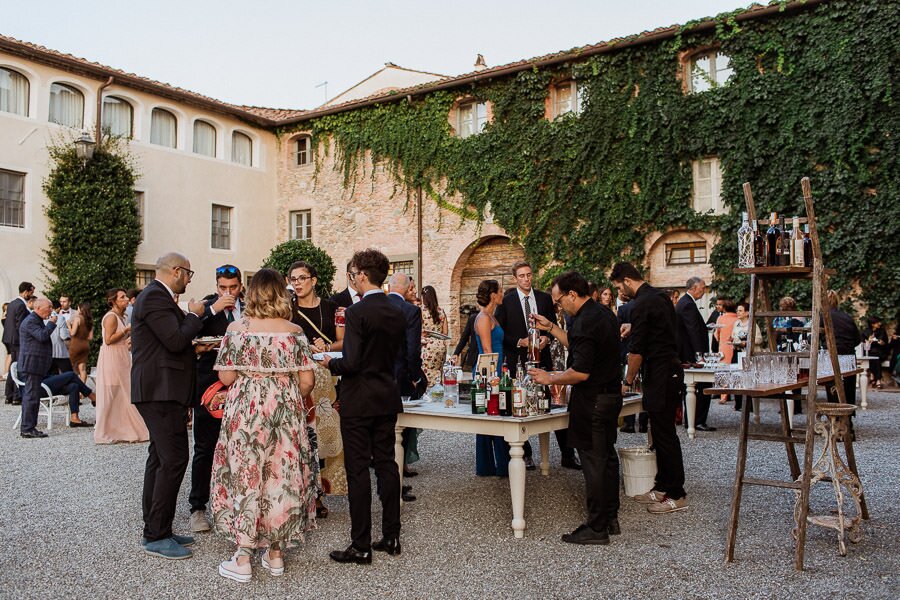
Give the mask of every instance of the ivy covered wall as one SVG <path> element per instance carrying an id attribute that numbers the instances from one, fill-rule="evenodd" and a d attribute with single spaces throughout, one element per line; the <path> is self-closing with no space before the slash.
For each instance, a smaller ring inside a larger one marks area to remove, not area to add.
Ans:
<path id="1" fill-rule="evenodd" d="M 366 152 L 386 163 L 407 193 L 421 185 L 430 197 L 465 217 L 477 218 L 489 202 L 497 223 L 523 244 L 530 259 L 552 272 L 573 267 L 601 280 L 613 262 L 623 258 L 642 260 L 646 235 L 675 228 L 719 232 L 722 240 L 711 253 L 719 295 L 746 296 L 747 279 L 730 274 L 736 262 L 735 233 L 744 204 L 741 183 L 752 182 L 758 213 L 804 214 L 799 179 L 810 175 L 827 265 L 838 270 L 833 287 L 856 290 L 871 311 L 894 319 L 900 282 L 900 172 L 897 137 L 900 114 L 894 95 L 900 59 L 900 2 L 896 0 L 834 0 L 765 18 L 737 22 L 732 14 L 720 15 L 715 31 L 693 32 L 691 23 L 667 41 L 625 48 L 545 70 L 532 69 L 507 78 L 318 118 L 291 130 L 311 130 L 316 141 L 334 140 L 347 187 L 356 184 Z M 679 74 L 684 51 L 715 45 L 730 58 L 734 73 L 727 85 L 698 94 L 684 94 Z M 723 169 L 722 196 L 730 215 L 700 215 L 690 208 L 692 185 L 691 160 L 718 155 Z M 462 139 L 453 136 L 447 114 L 461 95 L 491 102 L 494 117 L 481 134 Z M 552 81 L 572 76 L 576 77 L 583 96 L 583 111 L 550 121 L 545 118 L 545 102 Z M 788 289 L 803 300 L 807 289 Z"/>

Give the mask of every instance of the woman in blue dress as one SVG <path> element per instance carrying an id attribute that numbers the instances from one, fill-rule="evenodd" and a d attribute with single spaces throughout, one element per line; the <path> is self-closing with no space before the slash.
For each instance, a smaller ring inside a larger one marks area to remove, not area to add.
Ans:
<path id="1" fill-rule="evenodd" d="M 474 323 L 478 355 L 497 352 L 496 375 L 500 375 L 503 358 L 502 344 L 504 332 L 494 316 L 495 309 L 503 302 L 499 283 L 495 280 L 484 280 L 479 285 L 476 295 L 476 300 L 481 309 Z M 476 475 L 508 477 L 509 447 L 501 436 L 480 435 L 476 436 Z"/>

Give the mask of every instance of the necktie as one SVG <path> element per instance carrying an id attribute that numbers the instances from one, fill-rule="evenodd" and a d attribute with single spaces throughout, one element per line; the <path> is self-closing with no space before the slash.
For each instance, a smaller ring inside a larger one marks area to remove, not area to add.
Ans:
<path id="1" fill-rule="evenodd" d="M 523 300 L 524 302 L 524 311 L 526 323 L 527 327 L 529 324 L 529 320 L 531 313 L 531 308 L 529 298 L 530 297 L 526 295 Z"/>
<path id="2" fill-rule="evenodd" d="M 235 321 L 234 312 L 235 311 L 231 308 L 227 308 L 225 309 L 227 321 L 231 323 Z"/>

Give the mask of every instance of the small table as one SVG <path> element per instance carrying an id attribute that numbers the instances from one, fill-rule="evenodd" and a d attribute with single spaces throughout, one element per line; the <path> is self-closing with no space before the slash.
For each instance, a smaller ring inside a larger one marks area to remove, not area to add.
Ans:
<path id="1" fill-rule="evenodd" d="M 719 364 L 714 367 L 684 368 L 684 381 L 686 388 L 686 407 L 688 426 L 688 432 L 689 438 L 693 440 L 695 437 L 696 399 L 696 383 L 714 383 L 715 379 L 715 374 L 717 370 L 723 370 L 729 366 L 725 364 Z"/>
<path id="2" fill-rule="evenodd" d="M 396 427 L 395 458 L 402 478 L 404 452 L 402 446 L 402 432 L 407 427 L 467 433 L 502 436 L 510 445 L 509 479 L 513 517 L 511 524 L 515 538 L 523 538 L 526 525 L 524 515 L 526 470 L 524 460 L 524 444 L 531 435 L 539 435 L 541 460 L 541 475 L 549 476 L 549 432 L 569 427 L 569 414 L 566 408 L 554 408 L 551 413 L 528 417 L 504 417 L 472 414 L 470 405 L 462 405 L 455 408 L 446 408 L 440 403 L 424 402 L 420 405 L 404 407 L 404 412 L 399 414 Z M 620 416 L 637 415 L 642 409 L 642 396 L 636 395 L 624 399 Z"/>
<path id="3" fill-rule="evenodd" d="M 860 407 L 864 410 L 866 410 L 868 405 L 867 400 L 868 378 L 868 371 L 870 362 L 874 360 L 881 360 L 875 356 L 858 356 L 857 361 L 863 370 L 864 371 L 857 376 L 857 382 L 860 389 L 861 401 Z"/>

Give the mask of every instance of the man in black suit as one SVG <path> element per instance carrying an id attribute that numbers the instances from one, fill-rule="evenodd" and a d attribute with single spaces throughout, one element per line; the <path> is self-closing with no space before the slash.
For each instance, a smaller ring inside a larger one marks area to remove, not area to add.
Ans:
<path id="1" fill-rule="evenodd" d="M 190 527 L 192 532 L 205 532 L 210 530 L 210 524 L 206 516 L 206 511 L 209 500 L 213 455 L 220 432 L 221 420 L 213 417 L 201 403 L 201 399 L 206 389 L 218 380 L 218 373 L 213 369 L 218 353 L 218 343 L 199 353 L 196 364 L 197 384 L 194 404 L 192 430 L 194 441 L 194 450 L 191 468 L 191 488 L 189 496 L 190 510 Z M 216 292 L 204 298 L 205 316 L 199 337 L 224 336 L 229 324 L 241 318 L 243 308 L 241 271 L 235 266 L 226 264 L 215 270 Z"/>
<path id="2" fill-rule="evenodd" d="M 351 270 L 351 263 L 347 262 L 347 287 L 342 291 L 331 296 L 330 300 L 334 302 L 340 307 L 346 308 L 360 301 L 361 297 L 355 286 L 355 284 L 350 276 Z"/>
<path id="3" fill-rule="evenodd" d="M 631 310 L 633 306 L 633 301 L 623 293 L 619 291 L 617 300 L 621 301 L 616 314 L 620 330 L 623 324 L 631 324 Z M 620 363 L 622 367 L 627 365 L 629 349 L 629 342 L 628 338 L 620 338 L 619 344 L 620 352 Z M 624 433 L 635 433 L 635 423 L 636 419 L 634 415 L 629 415 L 623 418 L 623 425 L 619 430 Z M 645 411 L 639 413 L 638 420 L 639 424 L 638 433 L 648 433 L 649 414 Z"/>
<path id="4" fill-rule="evenodd" d="M 40 298 L 35 301 L 34 311 L 23 320 L 20 326 L 18 339 L 19 345 L 17 359 L 17 369 L 19 376 L 25 383 L 22 396 L 20 436 L 24 438 L 44 438 L 48 435 L 36 428 L 39 410 L 39 404 L 42 393 L 41 383 L 50 371 L 53 362 L 51 336 L 56 327 L 57 317 L 52 312 L 52 303 L 47 298 Z M 49 320 L 45 326 L 44 320 Z"/>
<path id="5" fill-rule="evenodd" d="M 388 552 L 393 555 L 400 553 L 400 475 L 394 451 L 397 414 L 402 412 L 402 403 L 394 372 L 395 358 L 404 344 L 405 322 L 401 309 L 384 295 L 381 286 L 389 268 L 389 260 L 374 248 L 354 253 L 348 274 L 364 298 L 346 310 L 342 358 L 331 359 L 326 355 L 321 364 L 342 378 L 341 403 L 341 431 L 343 440 L 351 522 L 351 544 L 344 550 L 331 551 L 330 557 L 337 562 L 364 564 L 372 563 L 372 550 Z M 369 468 L 373 463 L 375 468 L 382 506 L 382 539 L 373 545 L 371 541 L 371 486 Z"/>
<path id="6" fill-rule="evenodd" d="M 453 354 L 453 363 L 460 366 L 466 371 L 471 372 L 474 367 L 477 354 L 477 344 L 475 336 L 474 323 L 479 313 L 477 310 L 468 315 L 467 321 Z M 465 354 L 462 353 L 465 349 Z"/>
<path id="7" fill-rule="evenodd" d="M 527 361 L 529 315 L 533 313 L 539 314 L 552 322 L 556 322 L 556 313 L 551 296 L 532 287 L 533 271 L 529 263 L 522 261 L 513 265 L 512 272 L 516 280 L 516 289 L 506 294 L 495 315 L 504 332 L 503 348 L 511 378 L 516 376 L 519 359 Z M 566 430 L 562 429 L 555 432 L 562 455 L 561 465 L 566 468 L 580 469 L 581 465 L 573 449 L 568 446 L 566 438 Z M 552 361 L 549 348 L 550 337 L 544 331 L 541 336 L 541 354 L 540 367 L 545 370 L 552 370 Z M 530 443 L 524 445 L 526 469 L 535 470 Z"/>
<path id="8" fill-rule="evenodd" d="M 710 314 L 706 321 L 706 326 L 715 325 L 717 322 L 718 318 L 724 314 L 724 299 L 716 299 L 715 308 Z M 710 351 L 715 353 L 719 351 L 719 341 L 713 337 L 710 347 Z"/>
<path id="9" fill-rule="evenodd" d="M 7 307 L 7 313 L 3 331 L 2 340 L 11 358 L 11 362 L 16 362 L 19 349 L 19 329 L 23 321 L 30 314 L 26 304 L 33 296 L 35 287 L 29 282 L 21 282 L 19 286 L 19 296 L 12 300 Z M 19 404 L 21 400 L 17 389 L 11 377 L 7 377 L 5 387 L 5 400 L 7 404 Z"/>
<path id="10" fill-rule="evenodd" d="M 143 489 L 144 549 L 146 553 L 169 559 L 187 559 L 193 554 L 185 546 L 193 543 L 193 538 L 173 535 L 172 523 L 176 510 L 177 496 L 189 459 L 187 416 L 195 396 L 195 353 L 191 342 L 202 328 L 201 317 L 206 309 L 202 302 L 188 301 L 189 314 L 185 315 L 173 297 L 184 292 L 193 275 L 188 259 L 179 253 L 169 253 L 159 258 L 156 265 L 156 277 L 139 295 L 132 314 L 132 400 L 149 430 L 150 442 Z"/>
<path id="11" fill-rule="evenodd" d="M 707 288 L 705 281 L 698 277 L 691 277 L 686 284 L 686 292 L 679 300 L 675 309 L 678 326 L 678 352 L 682 365 L 689 365 L 696 362 L 696 353 L 709 353 L 709 340 L 708 331 L 697 305 L 697 301 L 706 294 Z M 696 403 L 695 428 L 699 431 L 715 431 L 715 427 L 708 426 L 706 422 L 709 411 L 711 397 L 703 393 L 707 384 L 699 384 L 696 388 Z"/>

